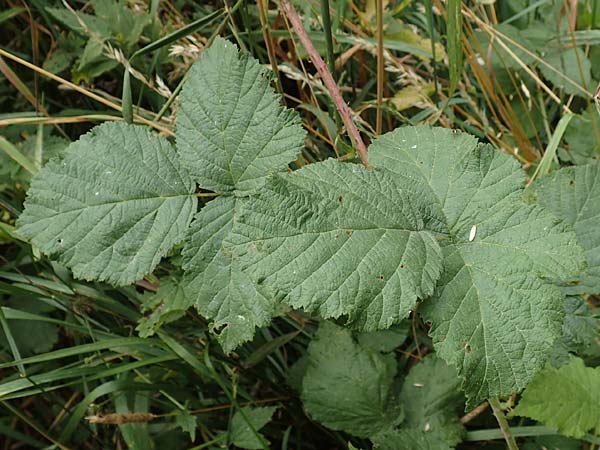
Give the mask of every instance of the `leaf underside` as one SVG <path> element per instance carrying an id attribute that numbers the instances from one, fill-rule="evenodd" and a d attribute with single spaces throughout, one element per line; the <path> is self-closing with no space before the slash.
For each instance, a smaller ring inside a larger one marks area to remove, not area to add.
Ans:
<path id="1" fill-rule="evenodd" d="M 196 208 L 193 182 L 185 168 L 181 167 L 171 143 L 142 127 L 118 123 L 104 123 L 69 146 L 63 159 L 55 159 L 49 162 L 32 181 L 24 211 L 18 220 L 19 232 L 43 252 L 52 256 L 58 256 L 59 260 L 72 269 L 75 277 L 105 281 L 118 285 L 131 284 L 153 270 L 163 256 L 182 239 Z"/>

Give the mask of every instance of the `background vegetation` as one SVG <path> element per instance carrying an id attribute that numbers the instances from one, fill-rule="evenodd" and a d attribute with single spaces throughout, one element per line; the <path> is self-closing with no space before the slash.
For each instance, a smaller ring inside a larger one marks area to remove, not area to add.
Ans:
<path id="1" fill-rule="evenodd" d="M 209 324 L 185 304 L 178 287 L 179 261 L 177 254 L 133 287 L 119 288 L 72 279 L 70 271 L 42 256 L 13 231 L 31 178 L 43 164 L 96 124 L 132 114 L 133 120 L 172 137 L 178 105 L 177 96 L 190 66 L 217 35 L 226 37 L 273 70 L 273 85 L 289 107 L 298 110 L 309 136 L 298 166 L 330 157 L 351 160 L 357 155 L 312 63 L 274 1 L 111 0 L 0 0 L 0 325 L 0 449 L 32 448 L 91 449 L 118 448 L 196 449 L 225 447 L 301 449 L 370 448 L 369 441 L 323 427 L 305 414 L 299 395 L 310 343 L 319 321 L 298 311 L 284 314 L 231 355 L 225 355 L 209 331 Z M 595 0 L 409 1 L 381 1 L 369 0 L 312 0 L 294 2 L 308 34 L 327 62 L 365 140 L 400 126 L 425 123 L 464 130 L 515 156 L 532 176 L 562 165 L 582 165 L 600 156 L 600 123 L 593 97 L 600 75 L 600 2 Z M 461 428 L 458 449 L 504 448 L 503 434 L 487 403 L 465 415 L 460 394 L 444 412 Z M 591 368 L 600 365 L 597 298 L 589 296 L 579 308 L 582 320 L 564 343 L 566 351 L 579 355 Z M 399 374 L 406 374 L 433 349 L 425 325 L 415 313 L 392 338 Z M 590 449 L 597 437 L 565 438 L 531 421 L 514 417 L 508 423 L 522 448 Z"/>

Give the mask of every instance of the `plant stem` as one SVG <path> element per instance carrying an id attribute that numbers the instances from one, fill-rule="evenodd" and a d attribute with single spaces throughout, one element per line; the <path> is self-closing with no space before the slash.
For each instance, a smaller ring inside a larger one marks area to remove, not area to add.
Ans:
<path id="1" fill-rule="evenodd" d="M 382 125 L 383 115 L 382 108 L 385 71 L 384 73 L 383 36 L 383 0 L 377 0 L 377 76 L 377 107 L 376 128 L 376 132 L 379 136 L 382 131 Z"/>
<path id="2" fill-rule="evenodd" d="M 590 448 L 590 450 L 594 450 L 596 449 L 597 439 L 600 429 L 600 427 L 596 427 L 594 433 L 593 439 Z"/>
<path id="3" fill-rule="evenodd" d="M 323 26 L 326 44 L 327 52 L 327 62 L 331 73 L 335 78 L 335 61 L 333 47 L 333 42 L 331 24 L 331 20 L 329 8 L 329 0 L 321 0 Z"/>
<path id="4" fill-rule="evenodd" d="M 295 33 L 297 34 L 299 38 L 320 75 L 334 103 L 340 114 L 349 134 L 356 146 L 357 152 L 363 164 L 368 167 L 367 150 L 359 131 L 352 119 L 351 113 L 350 109 L 344 100 L 339 89 L 325 63 L 315 48 L 307 34 L 296 11 L 289 0 L 280 0 L 280 6 L 286 16 L 289 20 Z"/>
<path id="5" fill-rule="evenodd" d="M 514 437 L 513 436 L 505 416 L 501 408 L 498 398 L 491 398 L 488 400 L 491 407 L 499 425 L 503 436 L 507 444 L 509 450 L 519 450 Z"/>
<path id="6" fill-rule="evenodd" d="M 277 88 L 280 94 L 283 95 L 283 90 L 277 64 L 277 61 L 270 32 L 269 24 L 266 12 L 266 6 L 264 0 L 257 0 L 257 6 L 259 10 L 259 16 L 262 27 L 263 37 L 267 50 L 269 61 L 271 65 L 273 71 L 275 75 Z"/>
<path id="7" fill-rule="evenodd" d="M 469 412 L 463 416 L 460 420 L 461 423 L 464 424 L 468 423 L 484 411 L 486 410 L 489 405 L 490 404 L 486 401 L 485 401 Z"/>

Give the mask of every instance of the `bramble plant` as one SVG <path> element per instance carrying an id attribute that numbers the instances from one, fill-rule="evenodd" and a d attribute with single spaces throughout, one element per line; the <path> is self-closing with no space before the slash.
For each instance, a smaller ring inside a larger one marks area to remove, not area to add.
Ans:
<path id="1" fill-rule="evenodd" d="M 180 95 L 175 144 L 141 126 L 117 122 L 101 124 L 69 147 L 61 158 L 51 160 L 33 179 L 17 230 L 37 248 L 71 268 L 76 277 L 125 286 L 151 273 L 162 258 L 181 255 L 183 277 L 163 285 L 158 292 L 165 303 L 139 325 L 140 335 L 148 336 L 193 305 L 208 320 L 227 354 L 288 308 L 301 308 L 324 319 L 343 319 L 346 328 L 324 321 L 310 346 L 302 396 L 307 413 L 328 427 L 371 439 L 380 448 L 394 448 L 396 442 L 413 442 L 413 447 L 447 448 L 460 442 L 463 426 L 449 415 L 462 407 L 458 389 L 465 390 L 468 407 L 524 390 L 535 377 L 536 382 L 525 390 L 544 389 L 541 374 L 561 375 L 545 363 L 554 358 L 564 333 L 581 331 L 574 312 L 582 304 L 578 295 L 600 293 L 600 207 L 600 164 L 560 169 L 524 189 L 527 176 L 516 159 L 465 133 L 425 126 L 403 127 L 379 137 L 368 148 L 369 166 L 330 159 L 290 171 L 289 166 L 302 151 L 305 134 L 296 113 L 283 107 L 260 63 L 219 37 L 193 66 Z M 400 393 L 394 387 L 396 367 L 390 352 L 401 342 L 403 319 L 418 312 L 431 326 L 430 333 L 436 352 L 412 370 Z M 568 425 L 577 437 L 600 425 L 598 399 L 589 406 L 585 426 Z M 527 407 L 533 396 L 525 396 L 515 413 L 544 421 L 545 408 Z M 410 389 L 433 374 L 440 378 L 439 393 Z M 373 333 L 387 333 L 389 347 L 369 341 Z M 574 378 L 587 373 L 576 366 L 567 376 Z M 210 198 L 197 213 L 199 199 Z M 428 405 L 441 397 L 435 410 Z"/>

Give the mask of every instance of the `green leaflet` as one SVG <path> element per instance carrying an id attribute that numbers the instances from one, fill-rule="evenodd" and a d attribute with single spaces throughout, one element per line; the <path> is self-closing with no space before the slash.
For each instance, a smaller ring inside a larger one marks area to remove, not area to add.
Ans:
<path id="1" fill-rule="evenodd" d="M 518 405 L 514 411 L 516 415 L 529 417 L 539 421 L 550 427 L 557 428 L 559 432 L 566 435 L 579 438 L 592 429 L 600 431 L 600 367 L 594 368 L 586 367 L 582 359 L 571 356 L 569 363 L 558 369 L 553 368 L 549 365 L 535 377 L 525 390 Z"/>
<path id="2" fill-rule="evenodd" d="M 246 449 L 260 449 L 264 448 L 262 441 L 267 442 L 264 436 L 256 432 L 269 423 L 277 407 L 259 407 L 257 408 L 243 407 L 235 413 L 232 419 L 231 424 L 230 436 L 231 442 L 235 447 Z"/>
<path id="3" fill-rule="evenodd" d="M 412 181 L 415 195 L 420 194 L 443 219 L 441 229 L 436 221 L 429 224 L 448 237 L 441 242 L 444 255 L 444 268 L 434 295 L 422 305 L 420 311 L 432 325 L 431 333 L 438 355 L 457 367 L 471 406 L 486 398 L 505 395 L 523 388 L 543 365 L 553 342 L 561 335 L 564 296 L 558 288 L 544 281 L 548 279 L 572 280 L 585 266 L 583 255 L 572 231 L 539 206 L 526 204 L 522 197 L 523 174 L 516 160 L 487 146 L 478 146 L 474 138 L 448 130 L 425 127 L 412 127 L 398 129 L 381 137 L 370 146 L 370 163 Z"/>
<path id="4" fill-rule="evenodd" d="M 161 285 L 155 294 L 147 293 L 144 296 L 144 303 L 142 306 L 142 310 L 149 313 L 140 319 L 136 328 L 140 337 L 148 337 L 153 335 L 163 324 L 172 322 L 183 316 L 192 305 L 189 298 L 185 295 L 180 278 L 172 275 L 172 277 L 161 280 Z"/>
<path id="5" fill-rule="evenodd" d="M 424 298 L 431 294 L 441 270 L 441 251 L 434 235 L 424 229 L 430 210 L 411 195 L 404 180 L 379 171 L 371 171 L 359 165 L 328 161 L 310 165 L 292 173 L 273 176 L 260 192 L 242 205 L 230 239 L 234 250 L 240 257 L 243 268 L 257 283 L 272 289 L 293 307 L 303 307 L 326 318 L 347 315 L 349 323 L 364 331 L 387 329 L 406 317 L 419 298 Z"/>
<path id="6" fill-rule="evenodd" d="M 566 287 L 566 291 L 571 294 L 600 294 L 600 229 L 598 225 L 600 218 L 600 163 L 596 162 L 587 165 L 574 167 L 567 167 L 552 173 L 536 182 L 534 187 L 539 203 L 550 210 L 566 222 L 574 227 L 578 241 L 584 249 L 587 257 L 588 267 L 578 284 Z"/>
<path id="7" fill-rule="evenodd" d="M 24 210 L 18 221 L 19 232 L 47 255 L 56 255 L 79 278 L 104 280 L 116 285 L 132 284 L 153 269 L 172 246 L 181 240 L 196 208 L 193 183 L 187 171 L 181 167 L 171 144 L 165 139 L 139 126 L 131 126 L 121 123 L 104 123 L 69 146 L 63 159 L 52 160 L 33 178 Z"/>
<path id="8" fill-rule="evenodd" d="M 184 265 L 186 272 L 184 283 L 187 294 L 195 299 L 195 304 L 200 314 L 212 320 L 212 327 L 218 334 L 219 341 L 227 354 L 241 343 L 252 339 L 256 328 L 269 323 L 275 310 L 274 300 L 261 294 L 255 285 L 240 268 L 238 259 L 221 250 L 223 239 L 229 235 L 237 204 L 244 199 L 228 196 L 224 196 L 209 202 L 197 215 L 189 230 L 187 241 L 183 251 Z"/>
<path id="9" fill-rule="evenodd" d="M 255 328 L 268 324 L 274 312 L 275 306 L 273 298 L 260 292 L 246 274 L 241 271 L 238 259 L 222 249 L 222 243 L 227 237 L 247 194 L 261 185 L 269 172 L 284 169 L 301 151 L 305 134 L 295 112 L 285 109 L 270 87 L 266 72 L 255 59 L 246 54 L 239 54 L 236 46 L 219 37 L 193 67 L 181 94 L 177 130 L 177 143 L 182 159 L 202 188 L 223 192 L 222 196 L 208 203 L 197 215 L 189 230 L 183 252 L 185 275 L 184 283 L 187 295 L 193 298 L 199 312 L 210 320 L 226 353 L 253 337 Z"/>
<path id="10" fill-rule="evenodd" d="M 600 328 L 600 318 L 590 308 L 587 301 L 580 297 L 567 296 L 565 304 L 565 318 L 563 324 L 562 334 L 561 338 L 557 340 L 550 356 L 550 362 L 557 367 L 567 362 L 569 358 L 569 353 L 573 353 L 581 355 L 586 355 L 594 342 Z"/>
<path id="11" fill-rule="evenodd" d="M 301 397 L 306 410 L 313 419 L 334 430 L 343 430 L 356 436 L 367 437 L 391 428 L 403 419 L 402 411 L 392 394 L 392 383 L 398 368 L 393 354 L 382 354 L 369 348 L 365 348 L 354 340 L 350 331 L 328 322 L 323 321 L 308 349 L 308 363 L 303 380 Z"/>
<path id="12" fill-rule="evenodd" d="M 265 176 L 271 171 L 284 169 L 301 151 L 305 134 L 296 113 L 283 107 L 279 96 L 272 91 L 264 68 L 253 58 L 246 53 L 238 53 L 237 47 L 224 39 L 217 38 L 212 45 L 193 66 L 180 96 L 180 109 L 177 122 L 177 143 L 182 159 L 202 188 L 219 192 L 252 190 L 261 185 Z"/>
<path id="13" fill-rule="evenodd" d="M 452 366 L 448 366 L 443 360 L 434 355 L 428 355 L 423 361 L 412 368 L 403 383 L 399 398 L 404 408 L 405 418 L 401 425 L 401 429 L 408 428 L 420 431 L 426 434 L 431 433 L 450 445 L 455 445 L 462 441 L 464 428 L 460 422 L 458 414 L 464 403 L 464 398 L 460 388 L 460 380 L 457 376 L 456 371 Z"/>

